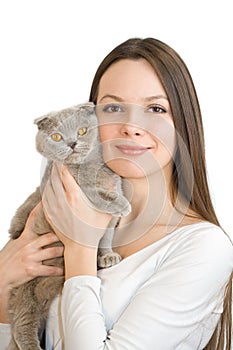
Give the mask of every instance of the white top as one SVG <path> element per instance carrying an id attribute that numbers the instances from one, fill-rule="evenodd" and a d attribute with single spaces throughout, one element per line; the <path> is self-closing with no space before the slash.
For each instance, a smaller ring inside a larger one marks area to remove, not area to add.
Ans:
<path id="1" fill-rule="evenodd" d="M 86 276 L 80 276 L 71 278 L 65 282 L 62 296 L 56 298 L 51 307 L 47 325 L 46 350 L 104 350 L 162 350 L 193 350 L 202 349 L 208 342 L 213 332 L 222 311 L 222 304 L 225 287 L 233 268 L 233 253 L 232 244 L 227 236 L 219 227 L 206 222 L 194 224 L 180 228 L 156 242 L 124 259 L 118 264 L 110 268 L 99 270 L 98 277 Z M 0 350 L 5 350 L 10 338 L 10 325 L 0 325 Z"/>

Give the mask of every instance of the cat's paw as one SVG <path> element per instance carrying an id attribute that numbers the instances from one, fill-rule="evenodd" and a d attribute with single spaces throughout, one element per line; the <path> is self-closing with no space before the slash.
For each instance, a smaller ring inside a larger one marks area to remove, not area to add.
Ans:
<path id="1" fill-rule="evenodd" d="M 122 260 L 121 256 L 117 253 L 113 252 L 109 252 L 104 255 L 100 256 L 98 256 L 98 267 L 101 268 L 107 268 L 113 266 L 117 264 Z"/>
<path id="2" fill-rule="evenodd" d="M 126 198 L 122 196 L 118 196 L 111 204 L 109 204 L 107 211 L 108 212 L 114 216 L 116 217 L 127 216 L 131 211 L 131 206 L 127 199 Z"/>
<path id="3" fill-rule="evenodd" d="M 123 210 L 120 211 L 120 216 L 127 216 L 131 211 L 131 207 L 130 203 L 127 202 L 125 207 L 121 209 Z"/>

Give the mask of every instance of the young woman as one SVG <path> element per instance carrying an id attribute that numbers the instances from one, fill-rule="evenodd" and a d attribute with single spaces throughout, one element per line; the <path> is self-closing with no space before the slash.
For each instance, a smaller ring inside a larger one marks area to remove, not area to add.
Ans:
<path id="1" fill-rule="evenodd" d="M 46 349 L 100 349 L 138 350 L 161 349 L 165 350 L 182 349 L 230 349 L 231 319 L 231 287 L 233 260 L 232 243 L 220 227 L 211 202 L 206 176 L 203 133 L 200 109 L 191 77 L 184 63 L 176 52 L 165 44 L 155 39 L 131 39 L 116 47 L 101 63 L 94 78 L 90 98 L 96 105 L 104 158 L 109 167 L 123 178 L 123 188 L 131 203 L 132 211 L 127 217 L 122 217 L 115 230 L 113 246 L 115 252 L 121 255 L 123 261 L 109 268 L 97 270 L 97 250 L 99 242 L 111 218 L 89 206 L 79 188 L 65 167 L 55 164 L 50 182 L 46 187 L 42 203 L 46 214 L 58 237 L 64 244 L 65 272 L 66 280 L 62 295 L 55 300 L 51 308 L 47 324 Z M 36 238 L 29 228 L 36 214 L 36 208 L 29 218 L 24 232 L 18 240 L 9 243 L 0 254 L 0 270 L 3 265 L 10 273 L 4 274 L 0 286 L 1 300 L 0 304 L 1 338 L 5 348 L 10 337 L 6 307 L 9 292 L 12 287 L 38 275 L 61 274 L 61 271 L 40 265 L 44 259 L 62 254 L 62 250 L 40 249 L 58 238 L 51 234 Z M 81 239 L 86 235 L 93 237 L 92 244 L 86 245 Z M 67 201 L 71 210 L 67 210 Z"/>

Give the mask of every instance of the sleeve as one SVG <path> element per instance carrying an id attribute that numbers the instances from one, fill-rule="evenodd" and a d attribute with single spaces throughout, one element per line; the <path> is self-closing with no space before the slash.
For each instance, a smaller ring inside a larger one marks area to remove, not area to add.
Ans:
<path id="1" fill-rule="evenodd" d="M 48 350 L 60 350 L 64 349 L 63 342 L 63 338 L 61 321 L 60 306 L 60 297 L 61 299 L 60 293 L 52 302 L 52 303 L 49 310 L 49 314 L 46 323 L 46 345 L 45 349 Z"/>
<path id="2" fill-rule="evenodd" d="M 225 288 L 233 267 L 233 257 L 232 246 L 227 238 L 222 234 L 206 234 L 202 237 L 198 235 L 187 240 L 158 269 L 137 291 L 133 296 L 129 304 L 115 323 L 112 329 L 107 334 L 101 305 L 100 292 L 101 281 L 97 277 L 85 276 L 74 277 L 66 281 L 63 292 L 62 301 L 62 314 L 65 350 L 79 349 L 92 350 L 146 350 L 150 349 L 177 350 L 191 350 L 203 348 L 208 342 L 216 326 L 222 311 L 222 304 Z"/>
<path id="3" fill-rule="evenodd" d="M 1 324 L 0 322 L 0 350 L 6 350 L 8 345 L 9 345 L 11 337 L 11 326 L 8 324 Z"/>

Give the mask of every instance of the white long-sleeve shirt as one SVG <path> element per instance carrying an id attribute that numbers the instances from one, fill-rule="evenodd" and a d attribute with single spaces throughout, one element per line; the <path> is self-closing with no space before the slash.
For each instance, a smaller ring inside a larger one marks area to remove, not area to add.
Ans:
<path id="1" fill-rule="evenodd" d="M 221 314 L 224 293 L 226 284 L 233 269 L 233 254 L 232 243 L 224 232 L 218 227 L 209 223 L 198 223 L 180 228 L 156 242 L 124 259 L 118 264 L 110 268 L 99 270 L 98 277 L 88 276 L 79 276 L 71 278 L 65 282 L 62 295 L 56 298 L 51 307 L 46 330 L 46 350 L 172 350 L 192 350 L 203 349 L 211 337 Z M 5 350 L 10 338 L 10 325 L 0 325 L 0 350 Z"/>

